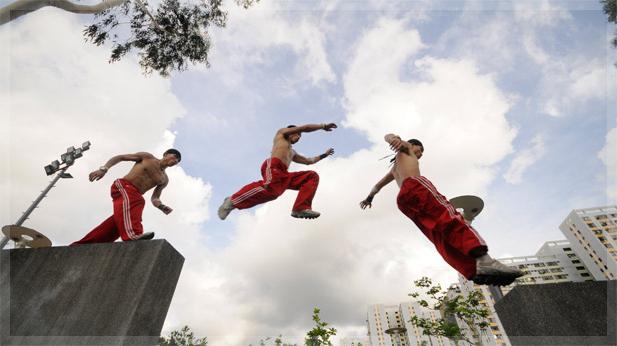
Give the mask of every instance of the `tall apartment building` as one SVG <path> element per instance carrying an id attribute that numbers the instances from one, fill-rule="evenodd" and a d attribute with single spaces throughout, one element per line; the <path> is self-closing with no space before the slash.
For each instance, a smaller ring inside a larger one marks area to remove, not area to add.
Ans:
<path id="1" fill-rule="evenodd" d="M 512 267 L 516 267 L 524 272 L 524 276 L 518 279 L 511 285 L 502 288 L 502 292 L 506 294 L 516 285 L 542 284 L 546 283 L 575 282 L 594 280 L 592 276 L 575 249 L 572 243 L 566 240 L 560 240 L 558 241 L 548 241 L 532 256 L 525 256 L 505 258 L 498 259 L 503 263 Z"/>
<path id="2" fill-rule="evenodd" d="M 433 319 L 434 320 L 440 318 L 440 312 L 423 307 L 415 302 L 408 302 L 397 305 L 387 305 L 379 304 L 369 306 L 367 317 L 369 332 L 370 346 L 418 346 L 422 345 L 445 346 L 454 346 L 453 342 L 446 338 L 440 337 L 430 337 L 423 335 L 421 330 L 410 323 L 412 316 L 416 315 L 420 317 Z"/>
<path id="3" fill-rule="evenodd" d="M 611 206 L 573 210 L 566 218 L 559 227 L 571 243 L 575 252 L 588 269 L 590 273 L 595 280 L 615 280 L 617 277 L 617 206 Z"/>

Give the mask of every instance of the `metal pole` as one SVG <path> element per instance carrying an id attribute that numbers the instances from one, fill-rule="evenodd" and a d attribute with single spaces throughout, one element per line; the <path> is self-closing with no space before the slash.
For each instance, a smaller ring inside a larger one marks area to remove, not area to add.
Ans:
<path id="1" fill-rule="evenodd" d="M 27 220 L 29 216 L 46 195 L 54 186 L 60 178 L 64 177 L 65 171 L 71 166 L 67 166 L 61 170 L 41 193 L 37 198 L 31 205 L 22 215 L 19 220 L 13 225 L 20 226 Z M 4 235 L 0 243 L 0 249 L 3 249 L 9 241 L 8 237 Z"/>

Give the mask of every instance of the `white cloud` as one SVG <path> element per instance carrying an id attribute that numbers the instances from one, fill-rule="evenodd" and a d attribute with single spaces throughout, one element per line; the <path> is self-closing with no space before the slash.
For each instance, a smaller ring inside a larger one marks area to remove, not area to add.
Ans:
<path id="1" fill-rule="evenodd" d="M 536 135 L 524 149 L 519 151 L 512 161 L 508 170 L 503 176 L 506 181 L 511 184 L 517 184 L 522 182 L 522 177 L 526 170 L 540 159 L 545 153 L 544 140 L 542 135 Z"/>
<path id="2" fill-rule="evenodd" d="M 617 128 L 613 128 L 606 134 L 606 144 L 598 154 L 598 156 L 602 161 L 606 167 L 606 194 L 609 199 L 615 201 L 617 198 Z"/>
<path id="3" fill-rule="evenodd" d="M 590 100 L 599 100 L 603 99 L 615 89 L 615 82 L 608 79 L 610 65 L 605 62 L 598 59 L 589 60 L 582 57 L 569 57 L 551 57 L 552 62 L 547 62 L 543 67 L 543 77 L 540 84 L 539 94 L 542 99 L 541 103 L 542 111 L 547 114 L 555 117 L 562 116 L 568 111 L 575 107 L 579 106 Z"/>
<path id="4" fill-rule="evenodd" d="M 518 22 L 524 25 L 529 25 L 537 27 L 553 27 L 558 26 L 572 19 L 572 17 L 568 10 L 563 7 L 555 1 L 543 0 L 530 2 L 531 1 L 515 2 L 514 5 L 514 19 Z"/>
<path id="5" fill-rule="evenodd" d="M 422 46 L 417 31 L 404 29 L 398 21 L 382 20 L 375 29 L 367 33 L 356 49 L 357 55 L 344 79 L 346 91 L 346 106 L 349 112 L 346 125 L 363 131 L 374 143 L 383 143 L 384 134 L 394 132 L 406 137 L 415 137 L 423 140 L 427 153 L 422 159 L 423 168 L 442 186 L 457 193 L 482 192 L 485 185 L 492 179 L 493 173 L 490 167 L 511 151 L 511 141 L 517 132 L 506 122 L 505 114 L 510 106 L 509 98 L 497 89 L 492 75 L 480 75 L 474 62 L 469 60 L 449 60 L 426 57 L 413 61 L 414 57 Z M 403 72 L 412 73 L 418 80 L 404 81 L 399 78 Z M 389 39 L 379 43 L 375 42 L 376 38 L 387 33 Z M 451 180 L 451 172 L 457 172 L 458 176 L 455 181 Z M 398 48 L 404 40 L 406 49 Z M 369 49 L 376 44 L 379 49 Z"/>
<path id="6" fill-rule="evenodd" d="M 278 47 L 289 49 L 299 58 L 294 78 L 303 81 L 307 80 L 314 84 L 318 84 L 322 82 L 336 82 L 336 77 L 328 61 L 325 46 L 325 31 L 329 27 L 316 16 L 294 15 L 294 11 L 286 12 L 287 8 L 276 2 L 260 2 L 246 10 L 232 3 L 228 8 L 229 13 L 227 26 L 222 30 L 214 32 L 214 49 L 211 53 L 211 63 L 224 77 L 221 81 L 231 86 L 239 87 L 243 81 L 243 73 L 246 66 L 260 64 L 270 66 L 274 63 L 270 61 L 272 50 Z"/>

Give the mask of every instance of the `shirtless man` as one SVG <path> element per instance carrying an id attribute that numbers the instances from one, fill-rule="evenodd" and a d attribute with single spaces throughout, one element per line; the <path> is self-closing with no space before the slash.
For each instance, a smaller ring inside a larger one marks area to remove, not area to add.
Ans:
<path id="1" fill-rule="evenodd" d="M 125 178 L 115 180 L 111 187 L 111 195 L 113 202 L 113 214 L 90 232 L 82 239 L 71 244 L 72 245 L 91 243 L 113 242 L 120 236 L 123 241 L 134 240 L 145 240 L 154 238 L 154 232 L 144 233 L 141 221 L 145 201 L 142 195 L 151 189 L 155 188 L 151 197 L 152 204 L 166 214 L 172 213 L 172 208 L 163 204 L 160 199 L 161 193 L 168 183 L 168 178 L 164 169 L 174 166 L 181 161 L 181 153 L 175 149 L 169 149 L 164 154 L 162 159 L 155 158 L 152 154 L 144 152 L 114 156 L 104 165 L 89 174 L 89 181 L 95 181 L 101 179 L 111 167 L 120 162 L 127 161 L 136 162 Z"/>
<path id="2" fill-rule="evenodd" d="M 398 136 L 393 134 L 387 134 L 385 139 L 396 154 L 393 167 L 373 188 L 366 199 L 360 202 L 360 208 L 371 207 L 374 196 L 386 185 L 395 179 L 400 189 L 397 199 L 398 208 L 414 222 L 429 240 L 433 243 L 444 260 L 465 277 L 477 284 L 498 285 L 509 285 L 518 277 L 524 274 L 518 270 L 509 267 L 491 258 L 488 254 L 488 246 L 473 227 L 465 222 L 464 218 L 460 215 L 444 196 L 440 194 L 428 179 L 420 175 L 419 160 L 423 154 L 424 148 L 421 142 L 415 139 L 404 141 Z"/>
<path id="3" fill-rule="evenodd" d="M 296 153 L 291 146 L 299 141 L 302 133 L 311 132 L 318 130 L 330 131 L 338 126 L 333 123 L 327 124 L 309 124 L 301 126 L 290 125 L 277 131 L 273 141 L 271 157 L 264 161 L 261 167 L 262 180 L 248 184 L 229 197 L 225 198 L 218 210 L 218 215 L 221 220 L 225 219 L 233 209 L 244 209 L 276 199 L 287 189 L 299 190 L 296 200 L 292 209 L 291 217 L 313 219 L 320 216 L 319 212 L 312 210 L 312 200 L 316 192 L 319 180 L 318 174 L 313 171 L 288 172 L 288 167 L 292 161 L 300 164 L 311 165 L 333 154 L 335 150 L 331 148 L 319 156 L 308 158 Z"/>

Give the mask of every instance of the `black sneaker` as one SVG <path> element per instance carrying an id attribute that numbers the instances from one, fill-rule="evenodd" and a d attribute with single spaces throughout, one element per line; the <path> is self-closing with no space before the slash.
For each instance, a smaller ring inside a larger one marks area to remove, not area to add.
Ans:
<path id="1" fill-rule="evenodd" d="M 504 286 L 509 285 L 515 281 L 515 279 L 524 275 L 522 271 L 505 265 L 498 261 L 491 258 L 487 254 L 477 259 L 476 270 L 476 274 L 472 279 L 473 282 L 480 285 L 487 285 Z"/>
<path id="2" fill-rule="evenodd" d="M 154 232 L 146 232 L 140 235 L 136 238 L 132 239 L 135 240 L 149 240 L 153 239 L 154 235 L 155 235 Z"/>
<path id="3" fill-rule="evenodd" d="M 292 211 L 291 216 L 295 218 L 314 219 L 320 216 L 319 212 L 308 209 L 301 211 Z"/>

